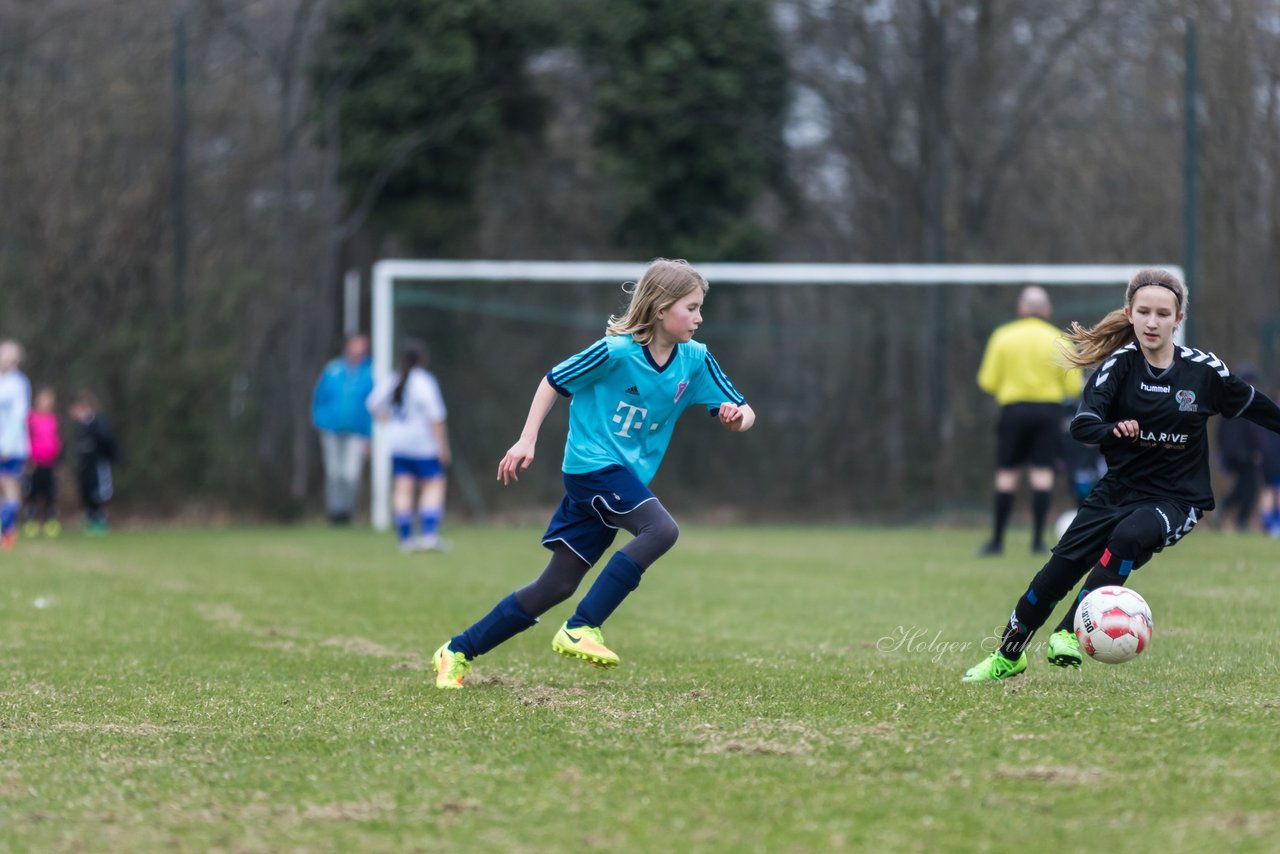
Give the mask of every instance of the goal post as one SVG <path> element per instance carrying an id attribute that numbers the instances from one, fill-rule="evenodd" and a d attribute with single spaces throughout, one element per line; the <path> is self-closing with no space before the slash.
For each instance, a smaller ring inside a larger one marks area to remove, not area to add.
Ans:
<path id="1" fill-rule="evenodd" d="M 789 286 L 796 285 L 860 286 L 864 285 L 909 286 L 1024 285 L 1110 286 L 1126 284 L 1137 269 L 1148 266 L 1162 267 L 1183 279 L 1182 268 L 1169 264 L 851 264 L 801 263 L 707 263 L 694 266 L 712 284 Z M 371 338 L 375 380 L 394 372 L 395 290 L 398 285 L 415 282 L 596 283 L 614 285 L 637 280 L 647 265 L 641 262 L 442 260 L 387 259 L 375 263 L 372 277 Z M 375 422 L 371 471 L 371 522 L 376 530 L 388 530 L 391 522 L 390 499 L 391 466 L 385 431 Z"/>

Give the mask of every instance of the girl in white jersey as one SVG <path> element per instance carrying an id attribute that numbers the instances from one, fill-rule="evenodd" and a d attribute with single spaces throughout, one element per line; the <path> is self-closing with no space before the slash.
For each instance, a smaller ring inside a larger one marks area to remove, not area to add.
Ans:
<path id="1" fill-rule="evenodd" d="M 535 624 L 539 615 L 571 596 L 588 571 L 605 554 L 620 527 L 635 537 L 611 557 L 568 621 L 556 632 L 551 645 L 555 652 L 605 668 L 617 666 L 620 658 L 604 644 L 601 625 L 639 583 L 643 572 L 675 543 L 679 527 L 648 487 L 666 450 L 674 424 L 685 407 L 701 406 L 734 433 L 748 430 L 756 417 L 703 344 L 691 340 L 702 321 L 701 309 L 708 285 L 685 261 L 655 259 L 635 286 L 625 315 L 610 318 L 606 336 L 553 368 L 540 382 L 520 438 L 499 463 L 498 478 L 506 485 L 533 462 L 538 430 L 559 395 L 570 398 L 569 429 L 562 466 L 565 495 L 541 541 L 552 555 L 540 577 L 500 601 L 487 615 L 437 649 L 433 656 L 437 688 L 460 689 L 474 659 Z"/>
<path id="2" fill-rule="evenodd" d="M 31 395 L 29 381 L 19 369 L 22 355 L 22 349 L 14 340 L 0 341 L 0 549 L 11 550 L 16 540 L 16 528 L 21 497 L 21 479 L 29 452 L 28 423 Z"/>
<path id="3" fill-rule="evenodd" d="M 450 459 L 445 406 L 436 378 L 423 368 L 425 348 L 419 341 L 408 341 L 402 346 L 399 372 L 378 382 L 366 400 L 366 407 L 386 428 L 392 458 L 394 520 L 401 551 L 433 550 L 441 547 L 439 530 L 445 506 L 446 472 Z M 413 537 L 415 484 L 420 486 L 416 503 L 421 535 Z"/>

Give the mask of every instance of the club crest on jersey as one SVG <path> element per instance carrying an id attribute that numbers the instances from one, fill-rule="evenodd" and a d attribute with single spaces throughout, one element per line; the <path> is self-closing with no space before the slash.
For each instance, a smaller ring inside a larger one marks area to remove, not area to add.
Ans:
<path id="1" fill-rule="evenodd" d="M 1179 410 L 1187 412 L 1196 412 L 1197 408 L 1195 404 L 1196 396 L 1194 391 L 1183 389 L 1176 392 L 1175 398 L 1179 405 Z"/>
<path id="2" fill-rule="evenodd" d="M 688 381 L 681 380 L 678 384 L 677 392 L 672 402 L 678 402 L 684 392 L 689 384 Z"/>

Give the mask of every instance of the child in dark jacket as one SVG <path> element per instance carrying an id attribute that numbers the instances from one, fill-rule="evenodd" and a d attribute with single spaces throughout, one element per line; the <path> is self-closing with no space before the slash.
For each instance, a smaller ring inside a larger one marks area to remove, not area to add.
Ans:
<path id="1" fill-rule="evenodd" d="M 82 391 L 77 395 L 69 410 L 76 423 L 75 447 L 77 456 L 77 475 L 85 514 L 86 534 L 104 536 L 107 531 L 105 507 L 113 495 L 113 485 L 111 464 L 118 459 L 118 445 L 107 420 L 99 413 L 96 399 L 90 392 Z"/>

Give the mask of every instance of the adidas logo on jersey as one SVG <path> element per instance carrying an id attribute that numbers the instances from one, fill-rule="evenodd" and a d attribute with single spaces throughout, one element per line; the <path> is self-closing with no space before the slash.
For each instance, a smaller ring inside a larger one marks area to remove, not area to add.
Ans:
<path id="1" fill-rule="evenodd" d="M 625 394 L 635 395 L 639 396 L 638 388 L 633 385 L 625 390 Z"/>

